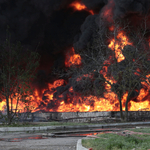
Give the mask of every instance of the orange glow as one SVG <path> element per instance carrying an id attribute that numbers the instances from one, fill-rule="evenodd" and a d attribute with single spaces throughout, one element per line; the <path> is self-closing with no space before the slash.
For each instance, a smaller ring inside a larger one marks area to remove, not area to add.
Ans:
<path id="1" fill-rule="evenodd" d="M 110 31 L 114 31 L 115 27 L 114 26 L 110 26 L 109 29 Z"/>
<path id="2" fill-rule="evenodd" d="M 102 12 L 104 13 L 101 13 L 101 17 L 105 19 L 105 20 L 109 22 L 113 22 L 113 11 L 115 4 L 114 6 L 114 1 L 113 0 L 109 0 L 107 5 L 104 7 Z"/>
<path id="3" fill-rule="evenodd" d="M 117 99 L 117 97 L 114 93 L 110 91 L 110 88 L 108 88 L 108 93 L 104 93 L 104 97 L 106 98 L 99 98 L 95 96 L 89 96 L 81 98 L 80 96 L 75 93 L 74 92 L 72 87 L 70 87 L 69 92 L 73 94 L 73 96 L 72 98 L 68 98 L 69 103 L 65 103 L 64 99 L 63 94 L 59 95 L 60 100 L 59 104 L 56 97 L 54 97 L 54 93 L 56 92 L 56 88 L 64 85 L 64 80 L 60 79 L 53 82 L 53 84 L 49 84 L 49 88 L 50 89 L 44 90 L 48 92 L 43 92 L 43 96 L 40 96 L 40 95 L 36 89 L 32 96 L 30 96 L 31 98 L 31 102 L 30 104 L 32 112 L 38 111 L 39 110 L 43 110 L 51 112 L 78 112 L 76 111 L 82 112 L 91 111 L 89 112 L 96 111 L 119 111 L 119 103 Z M 24 112 L 25 104 L 20 102 L 18 106 L 18 109 L 21 111 L 19 112 Z M 58 107 L 51 108 L 47 108 L 48 105 L 52 100 L 56 107 L 58 102 Z M 6 105 L 4 101 L 1 103 L 0 104 L 0 110 L 3 111 L 6 107 Z M 15 108 L 16 101 L 14 99 L 13 106 Z M 45 97 L 45 99 L 42 99 L 42 97 Z M 42 101 L 42 106 L 41 104 Z"/>
<path id="4" fill-rule="evenodd" d="M 132 111 L 138 108 L 139 111 L 150 111 L 150 103 L 149 98 L 150 100 L 149 92 L 150 88 L 149 84 L 150 84 L 148 79 L 150 76 L 150 75 L 145 76 L 147 77 L 146 82 L 143 82 L 141 83 L 147 87 L 146 91 L 145 89 L 141 89 L 138 98 L 137 96 L 137 100 L 138 102 L 131 101 L 130 100 L 129 105 L 131 105 L 130 109 L 128 110 Z M 141 100 L 145 99 L 144 100 L 144 101 Z"/>
<path id="5" fill-rule="evenodd" d="M 1 101 L 3 102 L 0 102 L 0 110 L 5 110 L 6 109 L 6 105 L 5 101 Z"/>
<path id="6" fill-rule="evenodd" d="M 71 67 L 73 65 L 81 65 L 81 56 L 79 54 L 75 54 L 74 49 L 73 47 L 67 54 L 66 56 L 65 65 L 67 67 Z"/>
<path id="7" fill-rule="evenodd" d="M 149 107 L 150 109 L 150 105 L 149 100 L 145 100 L 147 101 L 136 103 L 138 102 L 131 101 L 128 103 L 132 106 L 129 108 L 129 111 L 135 111 L 133 110 L 140 111 L 150 111 Z M 138 109 L 137 110 L 137 108 L 138 108 Z"/>
<path id="8" fill-rule="evenodd" d="M 36 101 L 35 103 L 31 101 L 32 102 L 29 102 L 29 104 L 28 103 L 24 103 L 20 101 L 18 101 L 17 112 L 26 112 L 27 110 L 27 108 L 33 111 L 34 111 L 34 108 L 38 107 L 38 102 Z M 19 94 L 18 96 L 16 92 L 17 97 L 13 99 L 13 103 L 11 107 L 11 102 L 9 98 L 9 103 L 11 109 L 12 106 L 13 111 L 15 111 L 17 102 L 17 98 L 21 97 L 20 96 Z M 0 104 L 0 109 L 1 111 L 5 111 L 6 113 L 6 103 L 4 99 Z M 27 98 L 25 99 L 28 100 L 30 101 L 30 99 L 32 99 L 32 95 Z"/>
<path id="9" fill-rule="evenodd" d="M 93 15 L 94 15 L 94 12 L 92 10 L 88 10 L 87 8 L 83 3 L 75 1 L 75 3 L 74 1 L 71 5 L 70 3 L 70 7 L 76 8 L 74 9 L 78 11 L 85 10 L 89 12 Z"/>
<path id="10" fill-rule="evenodd" d="M 64 80 L 62 79 L 54 81 L 53 86 L 53 88 L 56 88 L 64 84 Z"/>
<path id="11" fill-rule="evenodd" d="M 42 107 L 40 109 L 39 106 L 41 103 L 41 102 L 45 105 L 46 105 L 50 102 L 49 101 L 53 100 L 53 95 L 56 91 L 56 88 L 63 85 L 64 84 L 64 80 L 62 79 L 61 79 L 59 80 L 54 81 L 54 83 L 53 84 L 49 84 L 49 89 L 46 89 L 42 91 L 43 96 L 45 96 L 48 101 L 42 100 L 42 95 L 41 97 L 39 93 L 36 89 L 33 94 L 34 95 L 29 95 L 28 100 L 30 97 L 30 103 L 28 105 L 20 101 L 19 100 L 18 107 L 18 111 L 21 112 L 25 112 L 28 110 L 25 108 L 29 107 L 29 109 L 33 112 L 43 109 L 41 110 L 47 110 Z M 0 111 L 2 111 L 6 110 L 6 103 L 4 99 L 0 104 Z M 16 108 L 17 98 L 15 99 L 13 99 L 13 105 L 12 107 L 14 111 Z M 49 92 L 47 93 L 43 93 L 47 90 L 49 90 Z M 10 108 L 11 106 L 11 101 L 10 103 Z M 17 93 L 16 94 L 17 96 Z M 19 98 L 19 95 L 18 96 Z"/>
<path id="12" fill-rule="evenodd" d="M 79 11 L 86 9 L 86 6 L 85 5 L 80 3 L 81 2 L 73 2 L 70 6 L 75 8 Z"/>
<path id="13" fill-rule="evenodd" d="M 76 81 L 80 81 L 83 77 L 87 77 L 92 78 L 93 75 L 91 74 L 85 74 L 82 76 L 77 78 Z"/>
<path id="14" fill-rule="evenodd" d="M 87 112 L 98 111 L 119 111 L 119 104 L 116 98 L 116 95 L 113 93 L 108 93 L 106 94 L 105 95 L 106 99 L 102 98 L 97 98 L 96 96 L 92 96 L 84 97 L 82 100 L 82 98 L 77 96 L 76 98 L 76 95 L 73 99 L 73 102 L 76 102 L 76 104 L 71 103 L 69 104 L 65 104 L 63 100 L 63 103 L 62 101 L 59 107 L 58 108 L 58 112 L 85 112 L 89 111 Z M 92 104 L 94 105 L 91 105 Z"/>
<path id="15" fill-rule="evenodd" d="M 26 106 L 30 107 L 31 111 L 35 112 L 39 110 L 43 110 L 49 112 L 84 112 L 105 111 L 118 111 L 120 110 L 119 105 L 119 101 L 116 94 L 115 93 L 111 91 L 111 85 L 106 82 L 105 83 L 104 87 L 106 91 L 107 92 L 103 93 L 104 97 L 99 97 L 91 95 L 89 96 L 81 96 L 79 93 L 75 92 L 72 86 L 68 87 L 68 89 L 65 86 L 67 81 L 63 79 L 58 79 L 60 80 L 57 80 L 52 83 L 48 83 L 48 88 L 41 91 L 35 90 L 33 94 L 34 95 L 29 95 L 30 101 L 31 102 L 27 105 L 22 102 L 19 102 L 18 107 L 18 111 L 23 112 L 27 111 L 25 110 Z M 129 103 L 128 111 L 136 111 L 141 110 L 145 111 L 148 110 L 149 112 L 150 104 L 149 98 L 150 99 L 149 93 L 150 89 L 149 84 L 150 84 L 148 79 L 150 75 L 147 75 L 146 83 L 145 81 L 140 84 L 144 85 L 145 89 L 144 88 L 139 91 L 139 94 L 136 100 L 136 102 L 132 100 Z M 115 52 L 115 56 L 117 60 L 117 62 L 120 62 L 125 59 L 124 55 L 122 53 L 122 49 L 127 45 L 132 45 L 128 38 L 124 32 L 125 31 L 120 31 L 117 33 L 116 42 L 115 39 L 111 39 L 109 44 L 108 47 Z M 71 48 L 66 54 L 65 63 L 65 67 L 78 66 L 82 64 L 81 60 L 81 56 L 79 54 L 75 54 L 74 48 Z M 110 56 L 109 59 L 104 62 L 104 66 L 100 72 L 106 80 L 107 81 L 108 81 L 112 84 L 118 82 L 113 79 L 113 77 L 108 78 L 107 76 L 108 72 L 108 67 L 111 63 L 111 60 L 112 56 Z M 81 10 L 86 9 L 86 7 L 76 2 L 72 7 L 76 7 L 77 10 Z M 125 103 L 128 95 L 128 91 L 123 96 L 122 101 L 123 111 L 125 111 Z M 83 77 L 88 77 L 92 79 L 93 79 L 93 75 L 94 74 L 90 73 L 89 74 L 85 74 L 80 77 L 76 79 L 76 81 L 80 81 Z M 6 111 L 6 104 L 4 99 L 0 104 L 0 110 L 2 111 Z M 13 109 L 17 108 L 16 107 L 15 104 L 17 103 L 17 99 L 13 99 Z M 108 29 L 113 32 L 115 27 L 113 26 L 112 26 Z M 108 12 L 106 11 L 106 15 L 109 14 L 110 9 Z M 65 87 L 63 90 L 58 90 L 62 88 L 63 87 Z M 140 72 L 139 68 L 136 70 Z M 19 97 L 17 93 L 15 94 Z"/>
<path id="16" fill-rule="evenodd" d="M 31 102 L 30 104 L 32 112 L 34 112 L 40 110 L 44 110 L 50 112 L 80 112 L 107 111 L 119 111 L 119 102 L 116 94 L 110 90 L 112 86 L 106 83 L 106 93 L 104 93 L 104 98 L 102 98 L 94 96 L 89 96 L 81 98 L 78 94 L 73 91 L 73 87 L 69 87 L 69 92 L 73 94 L 73 97 L 68 98 L 68 100 L 66 100 L 70 103 L 65 103 L 64 97 L 63 94 L 59 94 L 60 102 L 59 100 L 58 102 L 56 97 L 54 97 L 54 93 L 57 91 L 56 88 L 64 85 L 65 81 L 62 79 L 54 81 L 52 84 L 49 84 L 49 89 L 45 90 L 46 92 L 43 91 L 43 96 L 40 96 L 40 95 L 36 89 L 32 96 L 30 96 L 31 98 Z M 143 102 L 141 101 L 147 93 L 142 88 L 141 90 L 138 99 L 139 102 L 130 101 L 129 104 L 129 111 L 148 110 L 149 110 L 150 106 L 149 100 L 147 98 L 147 100 Z M 24 112 L 25 104 L 20 102 L 18 106 L 18 110 L 21 112 Z M 123 111 L 125 110 L 125 103 L 128 93 L 125 93 L 122 99 Z M 4 101 L 0 103 L 0 110 L 3 111 L 6 109 L 6 105 Z M 52 101 L 58 107 L 47 108 L 48 104 Z M 13 108 L 15 109 L 16 100 L 13 100 Z M 46 97 L 43 100 L 42 97 Z M 42 101 L 42 106 L 41 104 Z"/>
<path id="17" fill-rule="evenodd" d="M 124 47 L 124 46 L 128 45 L 132 45 L 131 41 L 130 43 L 129 40 L 123 31 L 120 31 L 117 36 L 117 39 L 116 40 L 114 39 L 111 40 L 109 45 L 107 46 L 110 48 L 114 51 L 115 51 L 115 56 L 117 60 L 117 62 L 120 62 L 125 59 L 124 55 L 122 54 L 122 50 Z M 111 28 L 110 28 L 111 30 L 113 29 Z"/>

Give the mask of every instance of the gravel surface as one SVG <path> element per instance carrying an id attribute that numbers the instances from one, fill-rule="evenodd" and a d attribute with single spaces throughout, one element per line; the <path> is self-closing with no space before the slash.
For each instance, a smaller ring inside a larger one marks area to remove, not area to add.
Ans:
<path id="1" fill-rule="evenodd" d="M 49 138 L 49 137 L 46 139 L 28 139 L 31 138 L 38 136 L 36 135 L 40 136 L 39 135 L 38 133 L 34 134 L 18 133 L 6 133 L 4 134 L 0 133 L 0 150 L 76 150 L 76 146 L 78 139 L 82 138 L 80 137 L 74 137 L 56 138 Z M 12 142 L 13 141 L 15 142 Z"/>

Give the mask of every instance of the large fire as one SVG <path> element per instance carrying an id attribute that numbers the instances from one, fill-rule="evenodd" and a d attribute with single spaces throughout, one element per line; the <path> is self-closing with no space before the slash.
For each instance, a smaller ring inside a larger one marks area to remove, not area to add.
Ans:
<path id="1" fill-rule="evenodd" d="M 36 88 L 33 94 L 33 95 L 28 96 L 30 97 L 30 104 L 27 105 L 30 106 L 30 110 L 33 112 L 40 110 L 44 110 L 50 112 L 80 112 L 107 111 L 119 111 L 119 101 L 116 94 L 115 93 L 111 91 L 111 87 L 112 86 L 107 83 L 105 83 L 105 88 L 107 92 L 105 93 L 103 98 L 99 98 L 95 96 L 92 95 L 88 96 L 82 96 L 77 93 L 74 92 L 73 87 L 69 87 L 67 97 L 64 97 L 63 93 L 64 91 L 60 92 L 58 97 L 57 95 L 56 97 L 56 93 L 59 87 L 64 87 L 67 83 L 68 82 L 63 79 L 58 79 L 60 80 L 57 80 L 52 83 L 48 83 L 48 89 L 43 89 L 42 94 L 43 92 L 42 97 L 40 93 Z M 132 44 L 127 36 L 124 31 L 119 31 L 117 34 L 117 39 L 110 39 L 110 42 L 108 46 L 111 50 L 115 52 L 115 56 L 117 60 L 117 62 L 122 62 L 125 58 L 125 57 L 122 53 L 122 49 L 127 45 L 132 45 Z M 145 89 L 141 89 L 139 95 L 137 99 L 137 102 L 133 101 L 129 101 L 129 111 L 149 110 L 150 106 L 149 98 L 148 94 L 149 88 L 147 84 L 146 86 L 148 87 L 146 92 Z M 82 60 L 80 55 L 75 53 L 74 49 L 70 49 L 66 54 L 65 65 L 66 67 L 70 67 L 74 65 L 78 66 L 81 65 Z M 94 14 L 93 11 L 87 9 L 86 6 L 78 2 L 73 2 L 70 6 L 70 7 L 74 7 L 77 11 L 86 10 L 87 10 L 92 14 Z M 18 111 L 24 112 L 26 107 L 26 106 L 23 102 L 19 102 L 18 107 Z M 110 15 L 109 15 L 112 10 L 111 10 L 107 7 L 106 9 L 105 7 L 104 17 L 107 17 L 110 22 Z M 105 70 L 102 75 L 106 78 L 105 79 L 112 83 L 115 83 L 116 81 L 112 79 L 108 79 L 106 76 L 107 72 L 107 67 L 103 69 Z M 6 108 L 6 104 L 4 99 L 0 104 L 0 111 L 4 111 Z M 125 103 L 128 93 L 126 93 L 123 97 L 122 102 L 123 106 L 123 110 L 125 110 Z M 17 101 L 15 98 L 13 101 L 12 107 L 10 103 L 10 107 L 14 109 L 16 109 L 15 103 L 16 105 Z M 114 26 L 109 27 L 110 32 L 113 32 L 114 28 Z M 85 77 L 89 76 L 91 75 L 85 75 Z M 79 80 L 81 79 L 77 79 L 77 81 Z M 143 102 L 143 98 L 145 98 L 144 100 Z M 112 1 L 109 2 L 112 3 Z M 110 60 L 105 60 L 108 61 Z"/>

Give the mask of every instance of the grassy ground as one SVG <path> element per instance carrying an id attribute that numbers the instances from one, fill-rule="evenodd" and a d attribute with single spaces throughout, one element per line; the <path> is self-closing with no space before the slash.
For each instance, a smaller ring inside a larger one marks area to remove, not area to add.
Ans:
<path id="1" fill-rule="evenodd" d="M 146 150 L 150 149 L 150 135 L 140 135 L 136 134 L 132 135 L 124 136 L 111 133 L 104 133 L 106 134 L 101 134 L 97 136 L 101 138 L 91 139 L 86 139 L 82 140 L 82 144 L 84 147 L 91 148 L 92 146 L 93 150 Z M 148 130 L 147 129 L 135 129 L 136 132 L 140 132 Z M 150 128 L 148 128 L 149 132 L 150 130 Z"/>
<path id="2" fill-rule="evenodd" d="M 146 128 L 136 129 L 138 128 L 132 129 L 128 129 L 135 132 L 150 133 L 150 128 L 148 127 L 144 127 Z"/>
<path id="3" fill-rule="evenodd" d="M 80 123 L 66 122 L 41 122 L 37 123 L 13 123 L 10 125 L 4 124 L 0 124 L 0 127 L 25 127 L 40 126 L 69 126 L 84 125 L 90 125 L 93 123 Z"/>

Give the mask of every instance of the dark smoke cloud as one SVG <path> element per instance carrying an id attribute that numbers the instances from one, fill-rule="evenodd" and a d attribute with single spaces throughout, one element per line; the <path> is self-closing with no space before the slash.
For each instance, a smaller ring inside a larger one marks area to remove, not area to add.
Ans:
<path id="1" fill-rule="evenodd" d="M 42 55 L 41 59 L 40 68 L 46 69 L 44 68 L 50 69 L 53 64 L 63 64 L 64 59 L 63 58 L 64 51 L 73 45 L 73 41 L 76 34 L 80 31 L 80 27 L 86 18 L 89 14 L 86 10 L 80 11 L 75 11 L 74 8 L 69 8 L 69 4 L 76 0 L 29 0 L 31 1 L 25 0 L 1 0 L 0 3 L 0 44 L 6 39 L 6 30 L 9 25 L 9 31 L 11 34 L 11 38 L 12 42 L 20 41 L 24 47 L 34 50 L 38 45 L 38 52 Z"/>
<path id="2" fill-rule="evenodd" d="M 74 43 L 74 48 L 79 50 L 84 49 L 85 49 L 87 45 L 91 40 L 92 42 L 92 38 L 96 33 L 97 35 L 97 32 L 99 24 L 98 20 L 99 20 L 100 15 L 99 13 L 104 6 L 107 4 L 108 0 L 82 0 L 82 1 L 86 6 L 89 10 L 96 10 L 94 11 L 98 13 L 98 14 L 88 16 L 85 20 L 85 21 L 82 25 L 80 29 L 81 33 L 77 35 L 76 35 Z"/>
<path id="3" fill-rule="evenodd" d="M 81 28 L 81 32 L 78 36 L 78 40 L 74 43 L 74 48 L 77 49 L 83 49 L 87 46 L 88 42 L 90 42 L 92 39 L 92 37 L 95 33 L 98 28 L 98 24 L 96 22 L 96 18 L 99 16 L 97 15 L 91 15 L 87 17 L 85 21 L 82 25 Z"/>
<path id="4" fill-rule="evenodd" d="M 107 5 L 105 4 L 109 1 L 107 0 L 82 0 L 82 1 L 86 6 L 89 10 L 90 9 L 97 11 L 95 12 L 99 12 L 104 5 Z"/>
<path id="5" fill-rule="evenodd" d="M 0 44 L 6 39 L 6 30 L 8 25 L 11 34 L 11 38 L 12 42 L 20 41 L 24 47 L 34 50 L 38 46 L 38 51 L 41 56 L 41 60 L 39 69 L 37 72 L 37 81 L 33 82 L 33 87 L 35 86 L 38 91 L 42 91 L 42 89 L 48 89 L 47 84 L 49 82 L 51 82 L 57 78 L 57 77 L 52 76 L 51 72 L 52 68 L 64 68 L 64 58 L 65 52 L 73 46 L 76 49 L 81 50 L 79 49 L 85 50 L 88 43 L 92 42 L 93 37 L 96 37 L 103 11 L 109 9 L 114 8 L 109 12 L 113 13 L 107 15 L 112 17 L 110 18 L 116 17 L 123 18 L 130 14 L 145 14 L 149 12 L 150 4 L 150 0 L 0 0 Z M 61 99 L 65 99 L 65 103 L 67 103 L 68 97 L 73 97 L 72 93 L 68 91 L 72 86 L 76 93 L 85 94 L 85 92 L 89 94 L 102 95 L 104 92 L 104 79 L 101 80 L 99 79 L 93 81 L 89 78 L 83 78 L 85 82 L 71 82 L 71 78 L 68 84 L 55 88 L 54 98 L 58 100 L 55 101 L 57 102 L 51 101 L 47 107 L 48 108 L 52 108 L 57 107 L 60 103 Z M 68 5 L 75 1 L 80 1 L 85 4 L 88 9 L 94 11 L 95 15 L 91 15 L 87 10 L 77 11 Z M 125 60 L 119 63 L 118 70 L 123 70 L 126 65 Z M 43 93 L 43 101 L 48 101 L 48 97 L 44 96 L 44 95 L 52 93 L 48 90 Z M 134 91 L 132 97 L 136 97 L 137 95 L 136 91 Z M 97 89 L 101 89 L 99 93 L 93 93 L 97 90 Z M 46 106 L 43 102 L 41 105 Z M 115 3 L 115 7 L 111 5 Z M 92 91 L 95 86 L 95 91 Z M 58 96 L 63 95 L 63 98 Z M 118 86 L 116 83 L 114 86 Z"/>
<path id="6" fill-rule="evenodd" d="M 99 25 L 98 21 L 97 21 L 100 16 L 101 11 L 107 4 L 109 0 L 0 0 L 0 44 L 6 39 L 6 30 L 8 25 L 11 34 L 11 38 L 12 42 L 20 41 L 24 47 L 34 50 L 37 48 L 41 56 L 41 60 L 39 69 L 44 71 L 39 71 L 37 74 L 39 80 L 39 84 L 42 84 L 42 88 L 46 85 L 41 82 L 50 82 L 52 77 L 51 72 L 52 65 L 55 69 L 59 66 L 64 67 L 64 55 L 66 51 L 74 45 L 75 49 L 84 49 L 88 43 L 92 41 L 93 36 L 95 36 Z M 131 12 L 143 13 L 147 13 L 149 11 L 150 1 L 148 0 L 114 0 L 115 4 L 115 15 L 120 17 L 122 17 Z M 80 1 L 86 5 L 88 9 L 92 10 L 98 14 L 92 15 L 86 10 L 78 11 L 68 6 L 75 1 Z"/>
<path id="7" fill-rule="evenodd" d="M 75 0 L 31 0 L 31 4 L 33 5 L 38 9 L 39 9 L 47 16 L 51 15 L 52 12 L 55 11 L 62 9 L 66 7 L 74 1 Z"/>
<path id="8" fill-rule="evenodd" d="M 127 14 L 136 13 L 143 14 L 147 14 L 149 12 L 150 6 L 150 1 L 148 0 L 114 0 L 115 4 L 115 16 L 118 17 L 123 17 L 127 15 Z"/>
<path id="9" fill-rule="evenodd" d="M 88 43 L 92 41 L 92 37 L 96 35 L 98 33 L 93 30 L 97 30 L 100 23 L 99 21 L 98 23 L 99 18 L 103 16 L 104 11 L 110 10 L 110 13 L 112 14 L 108 14 L 105 16 L 104 17 L 109 23 L 114 21 L 112 20 L 119 17 L 123 18 L 127 16 L 131 16 L 130 17 L 131 22 L 134 18 L 134 23 L 138 23 L 139 22 L 139 18 L 137 17 L 137 13 L 142 15 L 143 14 L 148 14 L 149 12 L 150 4 L 150 0 L 92 0 L 94 1 L 86 0 L 82 0 L 82 1 L 88 8 L 89 9 L 96 9 L 98 6 L 100 13 L 99 11 L 99 15 L 89 16 L 87 17 L 85 21 L 82 25 L 80 31 L 81 29 L 81 33 L 76 36 L 74 44 L 75 49 L 85 49 Z M 133 14 L 133 16 L 130 15 Z"/>

